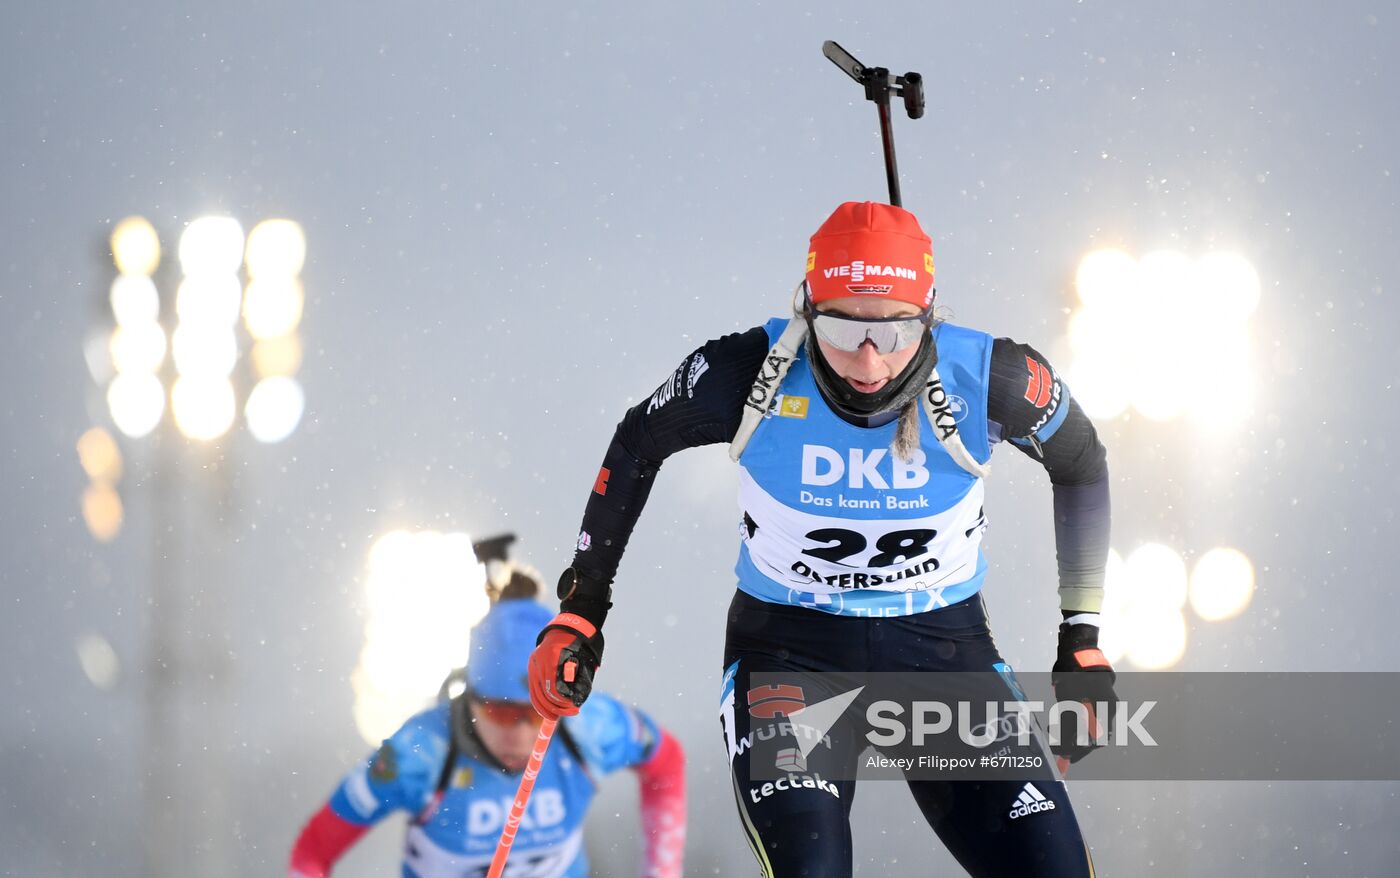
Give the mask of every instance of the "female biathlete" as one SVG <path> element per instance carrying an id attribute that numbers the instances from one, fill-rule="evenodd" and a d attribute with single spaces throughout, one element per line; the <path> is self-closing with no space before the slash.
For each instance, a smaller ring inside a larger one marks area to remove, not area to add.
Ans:
<path id="1" fill-rule="evenodd" d="M 724 442 L 741 467 L 738 589 L 729 612 L 721 713 L 741 821 L 765 876 L 848 876 L 853 868 L 849 816 L 855 785 L 825 760 L 851 758 L 842 747 L 818 746 L 777 783 L 759 780 L 750 769 L 752 733 L 771 733 L 776 714 L 768 689 L 748 684 L 754 672 L 903 671 L 997 671 L 1011 678 L 990 634 L 981 591 L 988 567 L 980 546 L 985 525 L 983 481 L 994 445 L 1005 441 L 1045 466 L 1052 485 L 1061 610 L 1054 685 L 1061 701 L 1113 702 L 1114 673 L 1096 645 L 1111 513 L 1105 452 L 1089 420 L 1044 357 L 1030 347 L 940 320 L 934 313 L 934 265 L 930 240 L 911 213 L 889 204 L 849 202 L 840 206 L 812 236 L 792 317 L 713 340 L 695 350 L 651 397 L 628 411 L 615 432 L 588 500 L 573 562 L 560 579 L 561 613 L 545 627 L 530 663 L 531 700 L 544 717 L 568 716 L 585 703 L 600 656 L 613 576 L 662 462 L 677 450 Z M 969 873 L 980 876 L 1092 875 L 1092 865 L 1063 783 L 1048 774 L 1034 781 L 910 781 L 910 788 L 928 824 Z M 1090 750 L 1072 737 L 1054 752 L 1072 762 Z"/>

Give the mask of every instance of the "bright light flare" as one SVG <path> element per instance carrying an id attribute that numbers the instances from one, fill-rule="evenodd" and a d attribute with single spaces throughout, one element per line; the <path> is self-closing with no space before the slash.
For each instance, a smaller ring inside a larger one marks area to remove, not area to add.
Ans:
<path id="1" fill-rule="evenodd" d="M 1221 318 L 1235 322 L 1244 322 L 1257 307 L 1261 296 L 1261 283 L 1257 272 L 1251 263 L 1241 255 L 1233 252 L 1214 252 L 1201 257 L 1198 267 L 1198 283 L 1201 301 Z"/>
<path id="2" fill-rule="evenodd" d="M 1137 667 L 1144 670 L 1163 670 L 1176 665 L 1184 655 L 1187 643 L 1187 627 L 1182 611 L 1150 604 L 1140 604 L 1131 611 L 1126 621 L 1125 628 L 1131 639 L 1127 651 L 1128 658 Z"/>
<path id="3" fill-rule="evenodd" d="M 1067 338 L 1073 356 L 1065 371 L 1082 406 L 1091 417 L 1113 418 L 1130 404 L 1149 420 L 1168 421 L 1189 414 L 1213 431 L 1239 424 L 1250 411 L 1255 381 L 1250 366 L 1247 318 L 1259 302 L 1260 280 L 1250 263 L 1237 253 L 1210 253 L 1196 261 L 1172 249 L 1153 251 L 1136 260 L 1117 250 L 1099 250 L 1086 255 L 1077 270 L 1076 283 L 1083 306 L 1070 317 Z"/>
<path id="4" fill-rule="evenodd" d="M 1099 646 L 1111 664 L 1116 663 L 1124 656 L 1128 643 L 1122 622 L 1132 604 L 1132 593 L 1123 575 L 1124 565 L 1122 557 L 1116 550 L 1109 549 L 1105 575 L 1104 598 L 1101 610 L 1101 620 Z"/>
<path id="5" fill-rule="evenodd" d="M 1150 420 L 1167 421 L 1183 415 L 1191 402 L 1182 373 L 1183 354 L 1191 332 L 1191 320 L 1198 318 L 1194 306 L 1194 262 L 1182 253 L 1165 250 L 1146 254 L 1139 263 L 1138 284 L 1134 297 L 1136 312 L 1129 324 L 1133 328 L 1127 332 L 1119 325 L 1117 332 L 1131 341 L 1134 378 L 1131 400 L 1134 407 Z"/>
<path id="6" fill-rule="evenodd" d="M 1081 261 L 1076 273 L 1075 285 L 1081 302 L 1090 307 L 1108 305 L 1116 299 L 1131 294 L 1135 286 L 1138 267 L 1137 261 L 1123 251 L 1115 249 L 1104 249 L 1090 252 Z"/>
<path id="7" fill-rule="evenodd" d="M 1139 374 L 1132 388 L 1131 401 L 1134 408 L 1149 420 L 1164 422 L 1180 417 L 1188 408 L 1193 401 L 1188 395 L 1187 387 L 1178 374 L 1174 373 L 1172 361 L 1160 360 Z"/>
<path id="8" fill-rule="evenodd" d="M 92 685 L 100 690 L 111 690 L 116 684 L 120 676 L 120 659 L 108 640 L 99 634 L 89 633 L 79 637 L 74 644 L 81 669 Z"/>
<path id="9" fill-rule="evenodd" d="M 157 233 L 149 221 L 139 216 L 130 216 L 118 222 L 111 233 L 110 242 L 114 263 L 121 274 L 147 276 L 153 273 L 159 264 L 161 250 Z"/>
<path id="10" fill-rule="evenodd" d="M 164 332 L 158 324 L 152 321 L 118 326 L 111 335 L 109 348 L 113 366 L 119 374 L 153 373 L 158 370 L 166 355 L 166 340 Z"/>
<path id="11" fill-rule="evenodd" d="M 211 441 L 223 435 L 231 426 L 236 414 L 235 394 L 232 385 L 226 378 L 182 376 L 176 380 L 171 392 L 172 409 L 176 425 L 182 434 L 191 439 L 202 441 Z"/>
<path id="12" fill-rule="evenodd" d="M 385 690 L 373 683 L 362 666 L 357 666 L 350 678 L 354 699 L 352 709 L 352 717 L 356 728 L 366 743 L 376 746 L 395 732 L 405 719 L 424 708 L 429 698 L 417 692 L 402 690 Z"/>
<path id="13" fill-rule="evenodd" d="M 248 236 L 246 252 L 246 263 L 250 277 L 257 279 L 292 278 L 298 275 L 303 268 L 306 252 L 306 242 L 304 233 L 300 225 L 294 221 L 286 219 L 268 219 L 256 225 Z"/>
<path id="14" fill-rule="evenodd" d="M 76 446 L 81 466 L 91 480 L 111 484 L 118 482 L 121 478 L 123 471 L 123 461 L 118 445 L 109 432 L 101 427 L 93 427 L 86 431 L 79 439 Z"/>
<path id="15" fill-rule="evenodd" d="M 304 306 L 304 292 L 301 282 L 295 278 L 257 278 L 249 283 L 244 297 L 243 312 L 245 324 L 253 337 L 260 340 L 289 334 L 296 329 L 302 317 Z"/>
<path id="16" fill-rule="evenodd" d="M 1158 318 L 1176 316 L 1177 320 L 1188 319 L 1198 298 L 1197 287 L 1196 264 L 1191 258 L 1180 252 L 1172 250 L 1160 250 L 1146 253 L 1139 262 L 1135 290 L 1136 297 Z"/>
<path id="17" fill-rule="evenodd" d="M 124 519 L 122 502 L 116 490 L 107 482 L 97 482 L 88 485 L 83 494 L 81 504 L 81 511 L 85 524 L 95 539 L 104 543 L 112 541 L 120 531 Z"/>
<path id="18" fill-rule="evenodd" d="M 1237 549 L 1226 547 L 1217 547 L 1204 554 L 1197 562 L 1192 572 L 1190 583 L 1190 603 L 1197 615 L 1205 621 L 1222 621 L 1239 615 L 1250 604 L 1255 588 L 1255 572 L 1249 558 Z"/>
<path id="19" fill-rule="evenodd" d="M 176 298 L 176 311 L 181 324 L 213 325 L 232 329 L 237 324 L 243 291 L 237 277 L 232 274 L 202 274 L 185 278 L 178 287 Z"/>
<path id="20" fill-rule="evenodd" d="M 154 283 L 149 276 L 133 274 L 122 274 L 115 279 L 110 289 L 109 299 L 112 311 L 117 324 L 123 326 L 157 322 L 159 317 L 159 296 Z"/>
<path id="21" fill-rule="evenodd" d="M 1203 332 L 1201 346 L 1212 351 L 1213 357 L 1204 363 L 1196 362 L 1194 369 L 1188 368 L 1183 380 L 1191 388 L 1192 425 L 1199 431 L 1211 434 L 1223 434 L 1244 423 L 1252 412 L 1257 393 L 1256 376 L 1251 366 L 1253 346 L 1248 330 L 1242 326 L 1220 325 L 1215 332 Z"/>
<path id="22" fill-rule="evenodd" d="M 244 239 L 242 228 L 236 219 L 226 216 L 205 216 L 192 221 L 182 233 L 179 243 L 179 258 L 184 274 L 190 276 L 221 274 L 236 275 L 242 262 Z"/>
<path id="23" fill-rule="evenodd" d="M 256 373 L 261 377 L 282 376 L 290 376 L 296 373 L 301 365 L 303 354 L 300 339 L 294 335 L 259 340 L 254 344 L 251 356 Z"/>
<path id="24" fill-rule="evenodd" d="M 1124 339 L 1123 325 L 1130 320 L 1122 302 L 1115 306 L 1103 306 L 1081 309 L 1072 314 L 1069 321 L 1067 337 L 1071 351 L 1077 359 L 1104 355 L 1117 358 L 1131 355 L 1132 345 Z"/>
<path id="25" fill-rule="evenodd" d="M 123 434 L 133 439 L 143 437 L 151 432 L 159 423 L 165 408 L 165 392 L 160 380 L 150 373 L 133 372 L 118 374 L 109 385 L 107 395 L 108 406 L 114 422 Z"/>
<path id="26" fill-rule="evenodd" d="M 1115 418 L 1124 412 L 1130 404 L 1131 388 L 1131 376 L 1124 370 L 1116 370 L 1108 363 L 1101 364 L 1098 358 L 1082 358 L 1074 361 L 1065 374 L 1074 399 L 1078 401 L 1088 417 L 1095 420 Z"/>
<path id="27" fill-rule="evenodd" d="M 1130 553 L 1126 560 L 1124 574 L 1134 589 L 1137 603 L 1149 602 L 1179 610 L 1184 606 L 1187 596 L 1187 575 L 1185 563 L 1180 554 L 1166 545 L 1158 543 L 1145 543 Z"/>
<path id="28" fill-rule="evenodd" d="M 1179 554 L 1163 544 L 1148 543 L 1136 548 L 1124 561 L 1116 551 L 1110 550 L 1106 572 L 1104 601 L 1101 613 L 1100 647 L 1111 664 L 1125 658 L 1139 669 L 1156 670 L 1172 666 L 1181 660 L 1186 646 L 1187 630 L 1182 608 L 1186 599 L 1187 583 L 1185 565 Z"/>
<path id="29" fill-rule="evenodd" d="M 174 332 L 172 339 L 172 354 L 177 370 L 182 377 L 216 378 L 225 379 L 231 375 L 237 361 L 237 340 L 235 334 L 228 329 L 217 326 L 181 323 Z"/>
<path id="30" fill-rule="evenodd" d="M 432 698 L 447 672 L 466 663 L 468 652 L 468 631 L 490 608 L 485 589 L 484 569 L 472 550 L 470 538 L 465 533 L 411 532 L 399 530 L 386 533 L 371 548 L 368 559 L 366 640 L 351 682 L 355 692 L 355 721 L 363 736 L 372 744 L 393 731 L 408 715 Z"/>
<path id="31" fill-rule="evenodd" d="M 275 443 L 286 439 L 296 428 L 302 416 L 305 403 L 304 391 L 296 380 L 288 377 L 272 377 L 261 380 L 254 388 L 245 406 L 245 416 L 250 433 L 260 442 Z"/>

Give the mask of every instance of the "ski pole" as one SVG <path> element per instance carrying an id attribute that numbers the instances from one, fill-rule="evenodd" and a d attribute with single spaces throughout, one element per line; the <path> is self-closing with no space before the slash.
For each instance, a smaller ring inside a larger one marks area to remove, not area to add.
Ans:
<path id="1" fill-rule="evenodd" d="M 502 874 L 544 757 L 558 721 L 545 718 L 540 728 L 510 811 L 506 820 L 486 878 L 499 878 Z"/>

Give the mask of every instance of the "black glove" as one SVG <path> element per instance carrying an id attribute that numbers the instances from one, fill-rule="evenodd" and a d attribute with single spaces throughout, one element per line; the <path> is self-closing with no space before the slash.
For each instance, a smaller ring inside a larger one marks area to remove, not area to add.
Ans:
<path id="1" fill-rule="evenodd" d="M 1067 710 L 1060 714 L 1059 743 L 1052 743 L 1051 749 L 1059 759 L 1061 771 L 1067 764 L 1076 762 L 1107 741 L 1117 706 L 1117 698 L 1114 688 L 1116 675 L 1105 656 L 1098 647 L 1098 626 L 1089 624 L 1061 624 L 1056 660 L 1052 669 L 1052 686 L 1057 700 L 1086 703 L 1090 728 L 1086 744 L 1081 746 L 1078 714 Z M 1098 716 L 1098 702 L 1106 702 L 1107 717 Z"/>

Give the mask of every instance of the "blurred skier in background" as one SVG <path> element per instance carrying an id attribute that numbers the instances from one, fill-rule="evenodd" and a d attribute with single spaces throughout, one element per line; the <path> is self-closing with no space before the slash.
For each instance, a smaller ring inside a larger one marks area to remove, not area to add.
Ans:
<path id="1" fill-rule="evenodd" d="M 538 632 L 554 614 L 536 600 L 539 579 L 527 571 L 507 564 L 495 604 L 471 633 L 470 659 L 462 673 L 466 690 L 411 718 L 373 754 L 345 777 L 324 806 L 303 826 L 290 855 L 289 875 L 295 878 L 321 878 L 372 825 L 399 810 L 409 815 L 402 865 L 404 878 L 458 878 L 485 876 L 542 720 L 529 701 L 525 669 Z M 639 782 L 644 853 L 643 878 L 674 878 L 681 875 L 686 823 L 684 757 L 680 744 L 648 716 L 600 693 L 580 712 L 560 724 L 544 760 L 505 871 L 507 878 L 581 878 L 589 873 L 583 834 L 584 819 L 600 777 L 623 768 L 633 769 Z"/>

